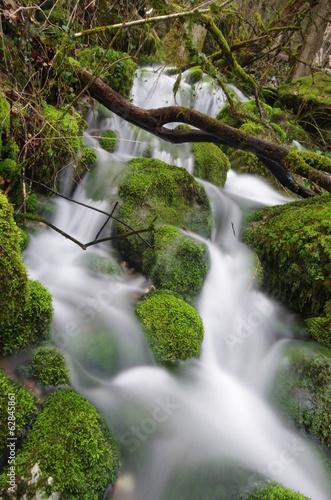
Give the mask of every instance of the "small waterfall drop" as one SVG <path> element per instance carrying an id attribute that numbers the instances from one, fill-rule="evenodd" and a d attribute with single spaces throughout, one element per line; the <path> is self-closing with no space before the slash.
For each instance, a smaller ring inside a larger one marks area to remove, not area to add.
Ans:
<path id="1" fill-rule="evenodd" d="M 134 312 L 134 304 L 150 285 L 145 278 L 125 270 L 123 276 L 110 276 L 91 273 L 84 260 L 85 255 L 109 256 L 112 248 L 106 242 L 85 251 L 49 229 L 35 229 L 24 257 L 30 276 L 43 282 L 52 292 L 55 308 L 54 341 L 68 357 L 73 386 L 101 411 L 119 437 L 123 452 L 123 472 L 113 496 L 114 500 L 124 498 L 134 500 L 200 500 L 211 485 L 224 491 L 209 498 L 239 498 L 239 490 L 245 492 L 262 476 L 281 483 L 316 500 L 327 500 L 329 496 L 321 467 L 309 443 L 293 430 L 289 430 L 266 402 L 265 395 L 291 334 L 291 328 L 287 326 L 288 336 L 280 335 L 277 325 L 291 316 L 286 310 L 260 292 L 250 288 L 249 251 L 240 241 L 240 224 L 244 210 L 283 203 L 290 201 L 261 181 L 250 176 L 240 176 L 230 171 L 224 190 L 202 181 L 213 204 L 215 223 L 212 241 L 205 241 L 209 248 L 211 267 L 198 300 L 198 311 L 204 323 L 205 333 L 201 358 L 184 363 L 173 371 L 156 366 Z M 90 111 L 88 118 L 90 125 L 85 137 L 86 144 L 96 147 L 99 156 L 98 165 L 76 190 L 75 199 L 108 212 L 117 193 L 118 180 L 125 171 L 127 160 L 143 154 L 149 146 L 151 156 L 193 171 L 193 159 L 190 145 L 168 145 L 112 115 L 101 120 Z M 177 104 L 191 106 L 215 116 L 226 100 L 206 76 L 194 89 L 187 83 L 185 73 L 175 102 L 172 89 L 176 78 L 150 68 L 140 70 L 132 91 L 133 103 L 148 108 Z M 54 224 L 84 243 L 93 239 L 106 219 L 104 214 L 58 199 L 53 202 L 56 214 Z M 114 154 L 102 150 L 94 137 L 97 131 L 111 128 L 118 134 L 118 147 Z M 90 357 L 96 339 L 104 346 L 104 359 Z M 96 195 L 108 201 L 91 201 Z M 109 224 L 101 234 L 109 235 Z"/>

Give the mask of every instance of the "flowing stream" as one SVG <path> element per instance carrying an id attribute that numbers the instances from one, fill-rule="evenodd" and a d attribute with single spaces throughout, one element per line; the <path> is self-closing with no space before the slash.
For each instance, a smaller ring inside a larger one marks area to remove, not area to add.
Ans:
<path id="1" fill-rule="evenodd" d="M 53 329 L 55 343 L 67 355 L 73 387 L 92 402 L 106 418 L 119 439 L 123 454 L 122 473 L 112 495 L 113 499 L 158 500 L 185 500 L 239 498 L 263 477 L 279 482 L 316 500 L 329 499 L 322 466 L 309 441 L 287 427 L 267 402 L 268 392 L 286 348 L 294 341 L 294 316 L 251 286 L 251 253 L 240 241 L 240 223 L 246 210 L 290 201 L 262 181 L 247 175 L 239 176 L 230 170 L 225 188 L 221 190 L 202 180 L 212 202 L 215 219 L 212 241 L 207 241 L 212 266 L 199 295 L 197 309 L 204 323 L 205 333 L 201 358 L 189 361 L 172 370 L 156 366 L 134 311 L 135 303 L 151 285 L 144 277 L 125 268 L 123 277 L 92 273 L 88 266 L 89 258 L 108 257 L 112 251 L 109 243 L 92 246 L 84 252 L 76 245 L 49 229 L 39 228 L 32 233 L 24 258 L 31 277 L 44 283 L 52 292 L 55 310 Z M 89 110 L 89 128 L 84 136 L 86 144 L 96 148 L 99 156 L 98 164 L 76 189 L 74 199 L 108 212 L 117 196 L 118 184 L 130 158 L 141 156 L 148 148 L 151 156 L 193 171 L 193 159 L 190 145 L 169 145 L 134 127 L 110 113 L 101 119 L 99 114 Z M 105 215 L 61 199 L 50 202 L 55 213 L 54 224 L 84 243 L 93 240 L 106 219 Z M 172 88 L 176 78 L 150 69 L 139 71 L 132 90 L 133 103 L 148 108 L 174 104 Z M 215 116 L 225 101 L 223 94 L 206 77 L 193 89 L 185 80 L 185 75 L 175 101 Z M 108 153 L 99 147 L 94 134 L 111 127 L 119 138 L 116 153 Z M 109 236 L 109 223 L 101 234 Z M 92 196 L 104 201 L 90 201 Z"/>

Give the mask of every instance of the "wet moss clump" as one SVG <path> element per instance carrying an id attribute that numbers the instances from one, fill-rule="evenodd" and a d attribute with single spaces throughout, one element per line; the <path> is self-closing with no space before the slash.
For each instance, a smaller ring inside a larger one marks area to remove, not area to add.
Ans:
<path id="1" fill-rule="evenodd" d="M 129 161 L 129 170 L 120 187 L 119 194 L 124 202 L 118 212 L 118 218 L 136 229 L 147 228 L 155 222 L 186 228 L 205 237 L 210 237 L 212 225 L 212 214 L 209 199 L 203 187 L 184 169 L 168 164 L 156 159 L 142 158 Z M 146 249 L 146 245 L 135 235 L 128 238 L 115 240 L 114 243 L 125 259 L 138 270 L 142 270 L 143 262 L 143 253 Z M 115 235 L 122 234 L 126 229 L 116 221 L 113 226 Z M 145 233 L 143 237 L 152 244 L 152 235 Z"/>
<path id="2" fill-rule="evenodd" d="M 194 67 L 189 70 L 185 80 L 186 80 L 187 83 L 191 85 L 195 85 L 197 83 L 202 80 L 203 76 L 203 72 L 201 68 L 197 66 L 198 67 Z"/>
<path id="3" fill-rule="evenodd" d="M 306 321 L 307 327 L 307 332 L 309 336 L 331 348 L 331 301 L 328 301 L 325 305 L 323 313 L 319 316 L 310 318 Z"/>
<path id="4" fill-rule="evenodd" d="M 294 492 L 292 489 L 286 488 L 280 484 L 272 482 L 274 483 L 269 483 L 264 487 L 257 487 L 247 498 L 247 500 L 268 500 L 272 499 L 279 500 L 309 500 L 309 498 L 298 492 Z"/>
<path id="5" fill-rule="evenodd" d="M 224 187 L 227 177 L 227 173 L 231 166 L 228 159 L 219 147 L 211 143 L 195 143 L 192 148 L 195 162 L 194 165 L 194 174 L 195 176 L 208 181 L 220 187 Z"/>
<path id="6" fill-rule="evenodd" d="M 26 269 L 22 261 L 20 243 L 22 239 L 21 233 L 13 218 L 13 210 L 6 197 L 0 194 L 0 297 L 0 354 L 6 355 L 26 346 L 35 345 L 49 338 L 53 315 L 52 298 L 50 293 L 40 282 L 29 280 Z"/>
<path id="7" fill-rule="evenodd" d="M 278 374 L 271 393 L 270 399 L 280 412 L 284 416 L 291 422 L 295 423 L 299 428 L 314 436 L 331 450 L 331 352 L 328 348 L 313 347 L 311 343 L 307 346 L 293 347 L 289 349 Z"/>
<path id="8" fill-rule="evenodd" d="M 115 133 L 111 130 L 106 130 L 101 133 L 99 140 L 99 142 L 102 148 L 111 153 L 114 152 L 117 140 L 117 137 Z"/>
<path id="9" fill-rule="evenodd" d="M 160 226 L 155 230 L 154 237 L 154 250 L 146 249 L 143 255 L 143 271 L 145 275 L 151 278 L 156 287 L 174 291 L 185 296 L 194 292 L 198 292 L 200 289 L 209 269 L 209 257 L 208 250 L 206 245 L 183 234 L 178 228 L 171 226 Z"/>
<path id="10" fill-rule="evenodd" d="M 87 169 L 88 169 L 94 165 L 97 160 L 98 156 L 95 150 L 89 147 L 83 147 L 81 152 L 81 156 L 80 161 L 83 166 Z"/>
<path id="11" fill-rule="evenodd" d="M 203 340 L 204 331 L 202 321 L 195 309 L 171 291 L 162 290 L 147 294 L 143 300 L 136 307 L 136 312 L 144 329 L 149 344 L 158 363 L 165 364 L 176 362 L 180 360 L 186 360 L 193 357 L 199 357 L 201 350 L 201 344 Z"/>
<path id="12" fill-rule="evenodd" d="M 133 82 L 134 74 L 137 67 L 136 63 L 125 53 L 111 49 L 107 50 L 99 46 L 94 46 L 94 47 L 81 50 L 77 55 L 78 62 L 85 68 L 92 71 L 97 71 L 100 77 L 113 89 L 124 97 L 128 97 L 130 93 Z"/>
<path id="13" fill-rule="evenodd" d="M 30 360 L 30 367 L 31 373 L 37 382 L 38 382 L 45 386 L 56 386 L 69 383 L 69 376 L 64 357 L 58 349 L 47 347 L 39 347 Z"/>
<path id="14" fill-rule="evenodd" d="M 273 296 L 285 302 L 298 311 L 303 312 L 310 316 L 321 314 L 325 305 L 331 298 L 331 196 L 327 194 L 321 196 L 280 206 L 263 209 L 254 215 L 252 221 L 246 228 L 243 234 L 243 240 L 255 249 L 261 261 L 265 271 L 264 286 Z"/>
<path id="15" fill-rule="evenodd" d="M 257 175 L 275 187 L 279 187 L 275 178 L 258 158 L 254 154 L 240 150 L 235 150 L 231 148 L 227 153 L 230 161 L 231 167 L 235 172 L 242 174 L 250 174 Z"/>
<path id="16" fill-rule="evenodd" d="M 0 369 L 0 406 L 1 410 L 0 415 L 0 460 L 7 450 L 7 437 L 20 437 L 25 427 L 27 427 L 37 408 L 36 401 L 34 397 L 24 388 L 19 386 L 14 382 L 8 379 Z M 13 413 L 15 420 L 9 419 L 9 415 L 12 417 L 11 411 Z M 8 425 L 14 421 L 14 425 Z M 13 432 L 13 434 L 9 434 L 9 432 Z"/>
<path id="17" fill-rule="evenodd" d="M 112 436 L 104 421 L 93 406 L 84 398 L 71 389 L 59 390 L 48 396 L 34 424 L 16 455 L 16 484 L 22 483 L 26 484 L 32 477 L 32 468 L 38 464 L 39 474 L 35 483 L 29 485 L 29 494 L 34 495 L 37 491 L 47 496 L 54 492 L 58 492 L 62 498 L 69 498 L 73 500 L 89 499 L 98 500 L 103 497 L 108 485 L 113 483 L 119 470 L 119 455 Z M 0 474 L 0 487 L 5 488 L 7 479 L 6 469 Z"/>

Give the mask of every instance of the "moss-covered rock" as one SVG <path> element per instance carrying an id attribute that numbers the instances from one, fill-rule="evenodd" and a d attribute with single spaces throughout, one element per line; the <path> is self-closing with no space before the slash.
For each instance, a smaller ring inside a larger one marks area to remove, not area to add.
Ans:
<path id="1" fill-rule="evenodd" d="M 1 138 L 3 131 L 7 133 L 9 132 L 10 122 L 10 106 L 8 102 L 5 97 L 4 98 L 1 91 L 0 96 L 0 151 L 1 153 L 2 145 L 2 138 Z"/>
<path id="2" fill-rule="evenodd" d="M 273 500 L 271 499 L 278 500 L 309 500 L 309 498 L 298 492 L 294 492 L 293 490 L 286 488 L 280 484 L 276 483 L 269 483 L 264 487 L 257 487 L 247 498 L 247 500 Z"/>
<path id="3" fill-rule="evenodd" d="M 277 376 L 270 398 L 273 403 L 288 420 L 295 423 L 299 428 L 303 429 L 309 434 L 314 436 L 331 450 L 331 351 L 326 348 L 313 347 L 310 342 L 308 346 L 303 344 L 290 348 Z"/>
<path id="4" fill-rule="evenodd" d="M 136 307 L 136 312 L 141 322 L 150 346 L 157 361 L 162 364 L 174 362 L 181 360 L 186 360 L 192 357 L 199 357 L 201 350 L 201 345 L 203 338 L 203 324 L 198 314 L 194 308 L 170 291 L 163 290 L 147 294 L 143 300 Z"/>
<path id="5" fill-rule="evenodd" d="M 322 72 L 300 78 L 290 83 L 279 86 L 278 91 L 278 99 L 289 108 L 297 112 L 300 110 L 305 112 L 309 111 L 313 113 L 317 122 L 329 127 L 331 126 L 331 115 L 325 111 L 331 107 L 331 77 L 325 73 Z M 324 107 L 324 113 L 319 113 L 322 109 Z"/>
<path id="6" fill-rule="evenodd" d="M 311 152 L 292 150 L 288 154 L 283 161 L 285 167 L 293 173 L 304 174 L 309 178 L 309 167 L 313 168 L 322 172 L 331 173 L 331 159 L 324 155 Z"/>
<path id="7" fill-rule="evenodd" d="M 7 326 L 15 321 L 17 314 L 21 313 L 25 307 L 27 301 L 26 292 L 28 279 L 26 269 L 22 261 L 20 248 L 21 234 L 13 218 L 13 210 L 6 197 L 0 194 L 0 292 L 0 352 L 3 341 L 2 335 L 4 330 Z"/>
<path id="8" fill-rule="evenodd" d="M 56 386 L 69 383 L 69 376 L 64 357 L 58 349 L 49 347 L 40 347 L 35 352 L 30 361 L 31 373 L 38 382 L 45 386 Z"/>
<path id="9" fill-rule="evenodd" d="M 194 67 L 189 70 L 188 71 L 186 78 L 186 82 L 191 85 L 194 85 L 203 79 L 203 73 L 202 69 L 198 66 L 196 67 Z"/>
<path id="10" fill-rule="evenodd" d="M 286 205 L 269 208 L 259 211 L 253 216 L 253 220 L 247 227 L 243 235 L 243 240 L 255 249 L 265 270 L 264 286 L 273 296 L 285 302 L 298 311 L 304 312 L 310 316 L 322 313 L 325 303 L 331 299 L 331 196 L 327 194 L 315 198 L 291 203 Z"/>
<path id="11" fill-rule="evenodd" d="M 147 248 L 143 254 L 143 264 L 142 269 L 145 275 L 151 278 L 156 287 L 174 291 L 181 294 L 186 295 L 194 292 L 198 292 L 202 285 L 204 279 L 208 272 L 209 264 L 209 255 L 206 245 L 189 237 L 184 235 L 178 228 L 164 225 L 157 228 L 154 234 L 154 250 Z"/>
<path id="12" fill-rule="evenodd" d="M 37 281 L 28 280 L 27 271 L 22 261 L 20 243 L 22 239 L 21 233 L 14 221 L 12 208 L 6 197 L 0 194 L 0 297 L 0 354 L 8 354 L 17 349 L 30 345 L 34 345 L 46 340 L 49 336 L 53 313 L 51 293 Z"/>
<path id="13" fill-rule="evenodd" d="M 80 160 L 83 166 L 87 169 L 88 169 L 94 165 L 97 160 L 98 156 L 96 151 L 93 149 L 89 147 L 83 147 L 81 152 L 81 156 Z"/>
<path id="14" fill-rule="evenodd" d="M 90 254 L 83 255 L 79 262 L 84 266 L 88 268 L 92 273 L 97 273 L 115 275 L 122 275 L 123 273 L 122 268 L 114 258 L 108 257 L 103 257 L 97 254 L 93 253 L 92 254 L 88 253 Z"/>
<path id="15" fill-rule="evenodd" d="M 325 305 L 323 313 L 317 317 L 313 317 L 309 318 L 306 322 L 307 326 L 307 331 L 308 335 L 317 341 L 322 343 L 326 345 L 331 348 L 331 301 L 327 301 Z"/>
<path id="16" fill-rule="evenodd" d="M 30 482 L 28 489 L 31 496 L 38 491 L 47 496 L 54 492 L 58 492 L 62 497 L 79 500 L 86 499 L 97 500 L 102 498 L 108 485 L 114 482 L 119 468 L 119 456 L 112 437 L 105 423 L 96 410 L 87 400 L 72 390 L 66 389 L 56 391 L 47 398 L 33 426 L 16 455 L 16 484 Z M 0 474 L 0 489 L 5 488 L 7 482 L 6 469 Z M 38 469 L 38 479 L 31 485 L 32 471 L 37 465 Z"/>
<path id="17" fill-rule="evenodd" d="M 8 437 L 20 437 L 24 428 L 28 425 L 37 408 L 35 398 L 26 390 L 7 378 L 0 369 L 0 406 L 1 410 L 0 415 L 0 460 L 7 450 Z"/>
<path id="18" fill-rule="evenodd" d="M 115 133 L 111 130 L 106 130 L 101 133 L 99 140 L 99 142 L 102 148 L 103 148 L 109 152 L 114 152 L 117 140 L 117 137 Z"/>
<path id="19" fill-rule="evenodd" d="M 125 53 L 119 52 L 112 49 L 106 50 L 103 48 L 95 45 L 94 47 L 81 50 L 78 54 L 77 57 L 78 62 L 86 69 L 94 71 L 102 70 L 100 77 L 112 88 L 121 95 L 125 97 L 129 96 L 133 81 L 135 71 L 137 67 L 135 62 Z"/>
<path id="20" fill-rule="evenodd" d="M 183 226 L 205 237 L 210 237 L 212 225 L 212 214 L 209 199 L 203 187 L 184 169 L 170 165 L 156 159 L 143 159 L 136 159 L 129 162 L 129 170 L 120 187 L 119 193 L 124 202 L 118 213 L 118 218 L 136 229 L 147 227 L 157 218 L 157 223 L 171 224 L 179 227 Z M 126 260 L 138 270 L 142 270 L 143 259 L 142 255 L 147 246 L 135 235 L 128 238 L 115 240 L 115 244 Z M 124 232 L 123 226 L 114 222 L 114 234 L 118 235 Z M 152 243 L 152 238 L 145 233 L 144 237 Z"/>
<path id="21" fill-rule="evenodd" d="M 192 148 L 195 162 L 194 165 L 194 174 L 195 176 L 208 181 L 220 187 L 224 187 L 226 180 L 228 171 L 231 165 L 228 159 L 219 147 L 211 143 L 195 143 Z"/>

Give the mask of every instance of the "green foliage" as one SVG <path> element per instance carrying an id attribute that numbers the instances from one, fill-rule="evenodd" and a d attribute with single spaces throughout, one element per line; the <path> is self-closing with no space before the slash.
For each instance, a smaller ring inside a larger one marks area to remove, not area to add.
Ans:
<path id="1" fill-rule="evenodd" d="M 44 386 L 56 386 L 69 383 L 69 376 L 64 357 L 58 349 L 47 347 L 39 347 L 30 360 L 31 372 L 36 380 Z"/>
<path id="2" fill-rule="evenodd" d="M 6 131 L 7 133 L 9 132 L 10 120 L 10 106 L 6 98 L 1 95 L 0 96 L 0 132 L 1 130 L 0 136 L 2 133 L 2 131 Z"/>
<path id="3" fill-rule="evenodd" d="M 154 237 L 154 250 L 146 249 L 143 254 L 143 272 L 152 279 L 157 288 L 167 289 L 185 295 L 194 292 L 198 292 L 202 285 L 204 279 L 208 272 L 209 264 L 209 257 L 206 245 L 184 235 L 178 228 L 171 226 L 160 226 L 155 230 Z"/>
<path id="4" fill-rule="evenodd" d="M 115 133 L 111 130 L 107 130 L 102 132 L 100 138 L 99 137 L 99 142 L 102 148 L 103 148 L 109 152 L 114 152 L 117 140 L 117 137 Z"/>
<path id="5" fill-rule="evenodd" d="M 331 173 L 331 159 L 324 155 L 311 152 L 291 150 L 285 158 L 283 162 L 286 167 L 293 172 L 305 172 L 309 178 L 309 166 L 317 170 L 324 172 Z"/>
<path id="6" fill-rule="evenodd" d="M 156 159 L 141 158 L 130 161 L 128 173 L 121 184 L 119 193 L 124 202 L 118 213 L 118 218 L 135 228 L 149 227 L 157 217 L 158 223 L 169 224 L 180 227 L 184 225 L 189 229 L 205 237 L 209 237 L 211 233 L 212 219 L 210 203 L 204 188 L 184 169 L 170 165 Z M 115 240 L 115 244 L 124 257 L 138 270 L 142 270 L 142 255 L 147 246 L 136 236 L 123 239 Z M 124 232 L 123 226 L 114 222 L 114 234 L 118 235 Z M 151 236 L 143 236 L 151 242 Z"/>
<path id="7" fill-rule="evenodd" d="M 49 494 L 56 490 L 64 498 L 69 498 L 73 500 L 98 500 L 102 498 L 107 486 L 115 480 L 119 467 L 119 456 L 111 434 L 103 420 L 92 405 L 84 398 L 72 390 L 65 389 L 54 392 L 47 398 L 32 428 L 17 453 L 16 460 L 16 483 L 31 480 L 31 470 L 35 464 L 39 464 L 39 478 L 33 486 L 29 486 L 29 494 L 38 490 Z M 5 468 L 0 477 L 1 486 L 6 472 Z M 47 483 L 49 476 L 53 478 L 52 484 Z"/>
<path id="8" fill-rule="evenodd" d="M 125 53 L 119 52 L 112 49 L 106 50 L 98 46 L 94 46 L 94 47 L 81 50 L 77 55 L 77 59 L 82 66 L 89 70 L 96 71 L 109 86 L 123 96 L 128 98 L 132 86 L 134 74 L 137 66 L 133 60 Z"/>
<path id="9" fill-rule="evenodd" d="M 276 483 L 269 482 L 266 486 L 262 488 L 258 487 L 248 496 L 248 500 L 309 500 L 309 498 L 298 492 L 294 492 L 293 490 L 286 488 L 280 484 Z"/>
<path id="10" fill-rule="evenodd" d="M 228 159 L 219 147 L 211 143 L 195 143 L 192 147 L 195 161 L 194 168 L 194 175 L 200 178 L 208 181 L 220 187 L 224 187 L 226 180 L 228 171 L 231 165 Z"/>
<path id="11" fill-rule="evenodd" d="M 307 331 L 310 336 L 314 339 L 326 345 L 331 348 L 331 301 L 328 301 L 325 305 L 323 313 L 318 317 L 314 317 L 307 319 Z"/>
<path id="12" fill-rule="evenodd" d="M 310 343 L 309 346 L 293 347 L 289 350 L 281 368 L 279 372 L 270 397 L 278 409 L 286 418 L 295 422 L 298 427 L 303 429 L 308 433 L 314 436 L 331 450 L 331 351 L 326 348 L 311 347 Z"/>
<path id="13" fill-rule="evenodd" d="M 8 422 L 9 412 L 13 411 L 15 418 L 14 437 L 19 438 L 22 432 L 24 427 L 28 425 L 33 415 L 36 411 L 37 407 L 35 399 L 25 388 L 19 386 L 15 383 L 7 378 L 0 369 L 0 406 L 1 410 L 0 415 L 0 459 L 7 449 L 9 433 Z M 12 396 L 8 397 L 9 394 L 14 394 L 15 398 Z M 15 404 L 9 403 L 9 402 L 14 400 Z"/>
<path id="14" fill-rule="evenodd" d="M 296 310 L 304 312 L 311 316 L 322 312 L 325 303 L 331 299 L 331 196 L 327 194 L 315 198 L 291 203 L 286 205 L 264 209 L 256 213 L 243 234 L 243 240 L 255 249 L 265 270 L 264 287 L 275 297 L 287 303 Z"/>
<path id="15" fill-rule="evenodd" d="M 141 322 L 147 337 L 150 346 L 157 361 L 162 364 L 173 362 L 180 360 L 186 360 L 192 357 L 199 357 L 203 338 L 203 324 L 198 314 L 195 309 L 173 293 L 165 290 L 148 293 L 136 307 L 136 312 Z"/>
<path id="16" fill-rule="evenodd" d="M 81 162 L 86 169 L 88 169 L 94 165 L 97 160 L 98 156 L 96 151 L 93 149 L 89 147 L 84 147 L 82 148 L 81 157 Z"/>

